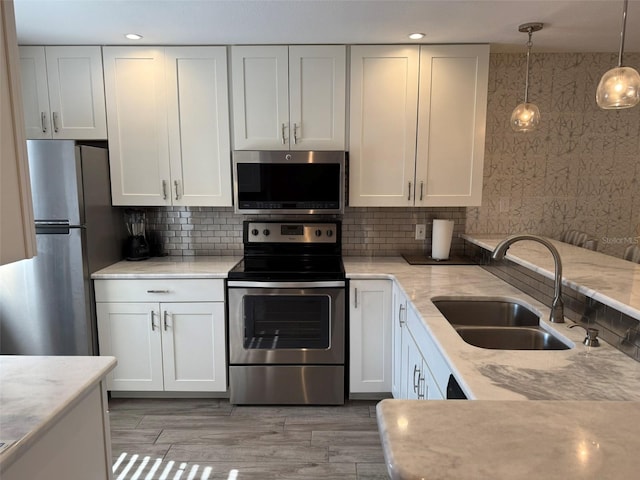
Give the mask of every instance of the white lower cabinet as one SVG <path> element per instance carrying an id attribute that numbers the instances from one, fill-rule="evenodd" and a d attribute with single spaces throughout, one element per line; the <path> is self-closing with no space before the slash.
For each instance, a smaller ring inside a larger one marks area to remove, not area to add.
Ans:
<path id="1" fill-rule="evenodd" d="M 397 284 L 393 281 L 393 299 L 392 322 L 392 359 L 391 392 L 394 398 L 402 398 L 401 392 L 402 390 L 402 341 L 403 335 L 408 335 L 406 327 L 407 305 L 407 298 Z"/>
<path id="2" fill-rule="evenodd" d="M 97 319 L 100 354 L 115 356 L 119 364 L 107 377 L 107 389 L 114 391 L 175 391 L 224 392 L 227 388 L 226 363 L 226 338 L 222 280 L 176 280 L 170 281 L 154 280 L 147 283 L 139 280 L 96 280 Z M 131 301 L 132 292 L 140 291 L 140 301 Z M 151 302 L 154 297 L 168 300 Z M 181 298 L 181 291 L 192 290 Z M 197 299 L 218 301 L 193 301 Z"/>
<path id="3" fill-rule="evenodd" d="M 449 368 L 440 354 L 414 308 L 409 304 L 407 308 L 406 333 L 402 336 L 401 385 L 401 398 L 414 399 L 446 399 L 446 388 L 450 372 Z"/>
<path id="4" fill-rule="evenodd" d="M 350 393 L 385 393 L 390 392 L 392 387 L 391 382 L 392 369 L 391 318 L 392 282 L 388 280 L 354 280 L 350 281 L 349 338 L 350 351 L 349 360 L 349 377 Z"/>

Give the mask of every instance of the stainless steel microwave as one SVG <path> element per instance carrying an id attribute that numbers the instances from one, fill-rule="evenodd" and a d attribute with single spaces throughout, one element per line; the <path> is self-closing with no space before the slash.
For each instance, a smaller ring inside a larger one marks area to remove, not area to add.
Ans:
<path id="1" fill-rule="evenodd" d="M 233 151 L 234 201 L 235 213 L 247 214 L 341 214 L 344 209 L 345 163 L 345 151 Z"/>

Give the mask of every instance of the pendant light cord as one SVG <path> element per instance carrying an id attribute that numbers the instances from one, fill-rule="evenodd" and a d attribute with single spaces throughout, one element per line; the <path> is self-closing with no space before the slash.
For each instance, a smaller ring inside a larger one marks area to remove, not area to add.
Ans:
<path id="1" fill-rule="evenodd" d="M 628 4 L 628 0 L 624 0 L 623 9 L 622 25 L 620 43 L 619 53 L 618 60 L 618 67 L 622 67 L 623 54 L 625 37 L 626 25 L 627 10 Z"/>
<path id="2" fill-rule="evenodd" d="M 525 86 L 525 90 L 524 103 L 528 103 L 529 82 L 530 60 L 530 55 L 532 44 L 532 36 L 533 28 L 529 26 L 528 30 L 528 41 L 526 45 L 527 46 L 526 65 Z"/>

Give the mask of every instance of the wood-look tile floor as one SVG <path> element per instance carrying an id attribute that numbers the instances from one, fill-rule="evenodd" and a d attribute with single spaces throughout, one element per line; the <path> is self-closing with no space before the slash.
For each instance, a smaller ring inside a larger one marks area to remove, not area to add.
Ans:
<path id="1" fill-rule="evenodd" d="M 374 401 L 349 401 L 345 406 L 235 406 L 222 399 L 118 399 L 109 400 L 114 473 L 114 480 L 243 480 L 247 479 L 276 480 L 313 479 L 377 480 L 388 479 L 377 427 Z"/>

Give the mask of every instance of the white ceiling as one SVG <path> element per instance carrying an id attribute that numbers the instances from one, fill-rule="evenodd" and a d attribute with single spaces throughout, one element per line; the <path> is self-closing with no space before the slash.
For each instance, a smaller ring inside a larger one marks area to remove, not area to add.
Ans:
<path id="1" fill-rule="evenodd" d="M 20 44 L 151 44 L 301 44 L 324 43 L 350 44 L 367 43 L 412 43 L 406 36 L 411 32 L 423 32 L 428 35 L 419 43 L 490 43 L 494 52 L 523 51 L 528 35 L 518 32 L 518 25 L 528 22 L 544 22 L 545 28 L 533 36 L 533 51 L 616 52 L 619 45 L 623 0 L 493 0 L 448 0 L 444 1 L 376 0 L 68 0 L 14 0 L 18 35 Z M 630 0 L 629 5 L 625 51 L 640 51 L 640 0 Z M 143 34 L 144 40 L 136 42 L 126 40 L 123 35 L 130 32 Z"/>

